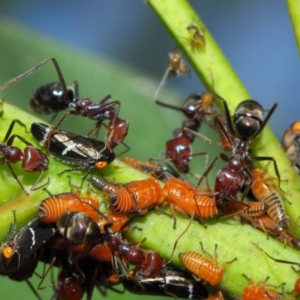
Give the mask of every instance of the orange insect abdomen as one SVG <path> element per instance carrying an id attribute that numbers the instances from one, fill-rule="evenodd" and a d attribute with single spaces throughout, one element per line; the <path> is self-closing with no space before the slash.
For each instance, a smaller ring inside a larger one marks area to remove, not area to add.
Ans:
<path id="1" fill-rule="evenodd" d="M 255 197 L 258 201 L 264 201 L 265 197 L 270 193 L 270 189 L 268 184 L 266 180 L 265 179 L 264 171 L 258 168 L 254 168 L 252 171 L 253 180 L 252 185 L 252 192 Z"/>
<path id="2" fill-rule="evenodd" d="M 215 259 L 211 259 L 209 260 L 204 258 L 204 257 L 197 253 L 192 251 L 188 251 L 180 254 L 180 258 L 185 267 L 186 268 L 192 273 L 201 279 L 211 284 L 211 285 L 215 285 L 219 283 L 221 281 L 223 274 L 223 269 L 214 263 Z"/>
<path id="3" fill-rule="evenodd" d="M 189 183 L 185 181 L 172 177 L 165 184 L 163 188 L 163 196 L 169 201 L 167 202 L 173 203 L 177 202 L 180 198 L 186 197 L 188 192 L 191 190 L 195 190 L 195 187 Z"/>
<path id="4" fill-rule="evenodd" d="M 109 247 L 105 245 L 102 245 L 98 244 L 88 253 L 88 257 L 89 257 L 98 261 L 107 262 L 111 262 L 112 260 L 113 255 Z"/>
<path id="5" fill-rule="evenodd" d="M 281 226 L 287 227 L 286 216 L 283 200 L 283 195 L 281 191 L 273 184 L 272 178 L 268 178 L 265 171 L 257 168 L 252 170 L 252 173 L 254 180 L 252 184 L 252 191 L 257 200 L 259 201 L 268 203 L 269 207 L 267 213 L 273 220 Z"/>
<path id="6" fill-rule="evenodd" d="M 214 192 L 207 190 L 201 190 L 196 188 L 192 185 L 182 180 L 178 179 L 174 177 L 169 179 L 166 183 L 163 189 L 163 193 L 166 200 L 170 204 L 174 204 L 175 208 L 178 207 L 183 211 L 190 216 L 194 214 L 199 217 L 207 218 L 214 215 L 218 212 L 215 200 L 215 197 L 210 197 L 204 194 L 209 194 Z"/>
<path id="7" fill-rule="evenodd" d="M 127 215 L 113 211 L 108 211 L 106 214 L 107 220 L 103 218 L 100 218 L 97 222 L 97 223 L 100 228 L 101 232 L 104 232 L 104 225 L 109 223 L 110 221 L 112 225 L 108 228 L 114 233 L 119 232 L 124 223 L 128 220 L 128 219 Z M 128 228 L 128 227 L 124 228 L 122 229 L 125 230 Z"/>
<path id="8" fill-rule="evenodd" d="M 152 178 L 147 178 L 149 179 L 143 180 L 130 182 L 123 187 L 117 190 L 113 193 L 108 194 L 110 199 L 112 207 L 118 212 L 125 213 L 130 213 L 138 211 L 139 209 L 143 209 L 156 204 L 163 200 L 163 196 L 162 189 L 159 184 L 156 180 Z"/>
<path id="9" fill-rule="evenodd" d="M 74 211 L 83 212 L 94 220 L 98 220 L 99 216 L 98 212 L 93 208 L 94 206 L 97 210 L 99 207 L 98 199 L 96 202 L 96 198 L 90 199 L 82 198 L 86 200 L 83 202 L 79 196 L 75 193 L 63 193 L 44 199 L 41 203 L 39 209 L 38 216 L 43 222 L 50 223 L 56 222 L 59 216 L 63 213 L 70 211 Z M 94 203 L 91 205 L 87 202 Z"/>
<path id="10" fill-rule="evenodd" d="M 195 209 L 194 211 L 196 216 L 207 218 L 211 217 L 217 214 L 218 212 L 215 197 L 211 197 L 204 195 L 200 195 L 200 193 L 212 192 L 208 190 L 196 190 L 196 193 L 194 193 L 193 198 L 194 199 L 192 199 L 195 204 Z M 198 193 L 199 195 L 196 194 Z"/>
<path id="11" fill-rule="evenodd" d="M 295 283 L 294 288 L 294 292 L 296 295 L 300 295 L 300 278 L 298 278 Z"/>
<path id="12" fill-rule="evenodd" d="M 241 300 L 255 300 L 266 299 L 264 298 L 266 295 L 264 287 L 260 286 L 256 286 L 252 284 L 250 284 L 244 289 Z"/>
<path id="13" fill-rule="evenodd" d="M 267 290 L 265 287 L 265 282 L 260 282 L 255 285 L 252 283 L 251 283 L 244 289 L 241 300 L 271 300 L 269 299 L 276 300 L 280 300 L 281 298 L 279 294 L 276 291 L 272 290 Z"/>

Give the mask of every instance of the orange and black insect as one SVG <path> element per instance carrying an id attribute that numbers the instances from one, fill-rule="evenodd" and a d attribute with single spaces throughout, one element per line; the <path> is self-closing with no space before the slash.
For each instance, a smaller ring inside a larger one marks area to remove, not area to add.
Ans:
<path id="1" fill-rule="evenodd" d="M 252 171 L 253 180 L 251 188 L 252 188 L 252 192 L 255 197 L 258 201 L 268 203 L 267 213 L 270 217 L 272 219 L 280 226 L 286 228 L 288 227 L 287 218 L 283 201 L 285 198 L 281 190 L 274 185 L 275 178 L 269 178 L 267 174 L 266 170 L 255 168 Z"/>
<path id="2" fill-rule="evenodd" d="M 200 282 L 195 280 L 188 272 L 180 270 L 170 266 L 165 266 L 163 274 L 158 276 L 154 278 L 145 278 L 141 276 L 136 272 L 132 275 L 142 284 L 145 290 L 141 290 L 137 284 L 131 280 L 124 278 L 122 283 L 126 290 L 130 292 L 135 294 L 165 296 L 175 296 L 179 298 L 186 299 L 205 299 L 208 295 L 208 291 L 204 285 Z"/>
<path id="3" fill-rule="evenodd" d="M 145 212 L 145 209 L 151 206 L 155 206 L 160 203 L 163 199 L 162 189 L 159 184 L 155 179 L 151 177 L 147 179 L 138 181 L 134 181 L 127 183 L 120 184 L 112 181 L 107 180 L 103 178 L 98 178 L 93 176 L 90 180 L 91 184 L 97 188 L 107 193 L 111 203 L 112 208 L 117 212 L 127 214 L 125 213 Z"/>
<path id="4" fill-rule="evenodd" d="M 224 213 L 224 215 L 220 217 L 222 218 L 226 218 L 232 216 L 240 217 L 244 220 L 249 220 L 249 221 L 253 220 L 253 218 L 259 217 L 264 214 L 267 210 L 269 206 L 268 207 L 268 203 L 252 201 L 242 202 L 231 199 L 231 200 L 226 202 L 222 208 Z"/>
<path id="5" fill-rule="evenodd" d="M 16 220 L 15 211 L 13 211 L 14 221 L 10 228 L 7 241 L 3 243 L 0 248 L 0 272 L 6 274 L 12 273 L 17 271 L 25 265 L 29 263 L 30 260 L 34 258 L 35 253 L 39 250 L 48 239 L 54 235 L 56 229 L 46 224 L 42 223 L 39 219 L 35 219 L 30 222 L 21 228 L 17 234 L 16 231 Z"/>
<path id="6" fill-rule="evenodd" d="M 275 237 L 285 244 L 285 245 L 289 245 L 297 249 L 300 249 L 300 239 L 295 236 L 291 231 L 280 226 L 266 214 L 262 214 L 262 215 L 248 219 L 246 218 L 242 220 L 247 221 L 249 221 L 252 226 L 257 228 L 261 230 L 267 234 L 267 235 L 271 235 Z"/>
<path id="7" fill-rule="evenodd" d="M 202 280 L 211 284 L 211 285 L 215 285 L 219 283 L 223 276 L 223 270 L 225 266 L 237 259 L 236 257 L 231 261 L 223 263 L 222 265 L 217 266 L 217 244 L 215 250 L 215 256 L 213 257 L 206 252 L 203 247 L 202 243 L 200 242 L 201 247 L 203 252 L 204 252 L 211 257 L 208 259 L 204 258 L 204 257 L 196 252 L 190 251 L 178 254 L 181 260 L 186 269 L 187 269 L 197 277 Z"/>

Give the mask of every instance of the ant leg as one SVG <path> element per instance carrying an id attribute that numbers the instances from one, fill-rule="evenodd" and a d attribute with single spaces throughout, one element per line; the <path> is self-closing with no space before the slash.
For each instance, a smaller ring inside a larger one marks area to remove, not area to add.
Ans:
<path id="1" fill-rule="evenodd" d="M 47 58 L 34 67 L 22 74 L 18 76 L 7 82 L 0 87 L 0 91 L 1 91 L 8 87 L 10 84 L 15 83 L 25 78 L 33 73 L 48 62 L 51 61 L 53 63 L 57 73 L 59 80 L 62 85 L 63 92 L 65 97 L 65 100 L 68 101 L 67 96 L 67 91 L 66 86 L 62 73 L 58 64 L 55 58 L 51 57 L 50 57 L 48 58 Z"/>
<path id="2" fill-rule="evenodd" d="M 20 121 L 16 119 L 14 119 L 11 123 L 5 137 L 3 141 L 3 143 L 6 143 L 8 145 L 12 145 L 12 141 L 11 143 L 7 142 L 7 141 L 9 138 L 14 127 L 15 123 L 17 123 L 23 127 L 24 127 L 26 132 L 30 132 L 28 131 L 27 130 L 26 125 Z"/>
<path id="3" fill-rule="evenodd" d="M 276 160 L 275 161 L 274 157 L 253 157 L 250 159 L 258 161 L 263 161 L 267 160 L 268 161 L 272 161 L 274 166 L 274 168 L 278 181 L 278 188 L 282 189 L 280 187 L 281 179 L 278 168 Z"/>
<path id="4" fill-rule="evenodd" d="M 209 144 L 215 145 L 222 146 L 222 143 L 218 142 L 216 142 L 212 140 L 206 136 L 199 133 L 187 127 L 184 127 L 183 130 L 187 132 L 192 134 L 192 135 L 196 136 L 205 142 Z"/>
<path id="5" fill-rule="evenodd" d="M 43 188 L 47 185 L 49 184 L 50 180 L 50 179 L 48 176 L 47 182 L 37 187 L 36 186 L 36 185 L 39 181 L 42 176 L 44 171 L 41 171 L 40 174 L 32 186 L 30 190 L 32 191 L 39 190 L 37 189 Z"/>
<path id="6" fill-rule="evenodd" d="M 253 135 L 252 140 L 254 140 L 262 131 L 267 123 L 274 112 L 278 105 L 278 102 L 275 102 L 272 107 L 269 111 L 267 115 L 264 119 L 260 126 L 260 127 L 257 132 Z"/>
<path id="7" fill-rule="evenodd" d="M 14 178 L 18 183 L 25 193 L 27 195 L 29 195 L 20 181 L 14 171 L 9 162 L 6 162 L 7 165 L 10 170 L 12 175 L 13 175 Z"/>
<path id="8" fill-rule="evenodd" d="M 214 165 L 217 161 L 217 160 L 221 158 L 222 160 L 227 161 L 228 159 L 228 158 L 225 154 L 221 153 L 219 154 L 218 154 L 212 162 L 210 166 L 206 169 L 199 181 L 198 180 L 197 186 L 200 186 L 201 182 L 202 182 L 203 178 L 207 177 L 207 176 L 210 172 Z"/>

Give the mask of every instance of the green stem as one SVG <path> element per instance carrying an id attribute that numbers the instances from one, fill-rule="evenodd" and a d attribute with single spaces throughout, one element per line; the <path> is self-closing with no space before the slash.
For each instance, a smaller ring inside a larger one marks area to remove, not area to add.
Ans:
<path id="1" fill-rule="evenodd" d="M 295 0 L 286 0 L 290 17 L 294 32 L 296 42 L 298 51 L 299 54 L 300 52 L 300 5 L 299 1 Z"/>

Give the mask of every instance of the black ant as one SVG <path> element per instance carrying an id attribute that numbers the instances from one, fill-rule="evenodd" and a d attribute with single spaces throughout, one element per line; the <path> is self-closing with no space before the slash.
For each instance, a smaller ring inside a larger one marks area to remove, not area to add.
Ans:
<path id="1" fill-rule="evenodd" d="M 98 103 L 94 103 L 88 98 L 78 99 L 78 83 L 75 81 L 72 86 L 67 86 L 59 66 L 55 58 L 49 57 L 41 62 L 33 68 L 11 80 L 7 82 L 0 87 L 0 91 L 5 89 L 9 85 L 22 79 L 30 75 L 38 69 L 50 61 L 52 60 L 60 82 L 52 82 L 39 87 L 35 92 L 30 102 L 30 108 L 36 113 L 44 115 L 54 113 L 52 120 L 56 117 L 57 113 L 66 109 L 71 108 L 62 118 L 59 123 L 59 125 L 64 121 L 69 114 L 81 115 L 97 121 L 94 129 L 89 134 L 93 133 L 94 131 L 96 136 L 104 120 L 108 120 L 110 121 L 107 132 L 107 145 L 111 151 L 117 144 L 121 143 L 127 134 L 129 125 L 127 120 L 120 119 L 118 115 L 120 108 L 120 101 L 109 101 L 111 97 L 109 94 Z"/>
<path id="2" fill-rule="evenodd" d="M 6 163 L 10 171 L 13 176 L 17 181 L 26 194 L 28 194 L 12 168 L 11 164 L 16 163 L 22 160 L 22 169 L 27 172 L 40 172 L 40 174 L 36 181 L 32 186 L 31 190 L 35 190 L 44 186 L 49 183 L 49 178 L 46 183 L 39 187 L 35 187 L 37 183 L 40 179 L 44 171 L 48 170 L 49 161 L 46 155 L 40 150 L 36 148 L 30 143 L 20 136 L 15 134 L 11 135 L 15 123 L 17 123 L 26 129 L 26 126 L 21 121 L 14 119 L 11 123 L 4 139 L 2 143 L 0 143 L 0 153 L 3 157 L 0 158 L 0 163 L 2 164 Z M 16 137 L 18 139 L 26 145 L 24 152 L 19 148 L 12 145 Z"/>

